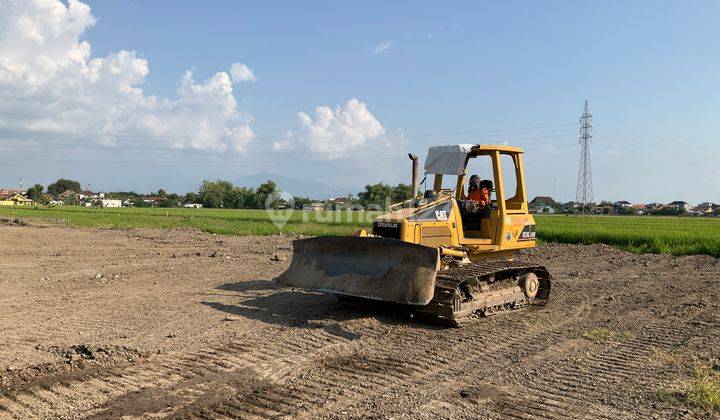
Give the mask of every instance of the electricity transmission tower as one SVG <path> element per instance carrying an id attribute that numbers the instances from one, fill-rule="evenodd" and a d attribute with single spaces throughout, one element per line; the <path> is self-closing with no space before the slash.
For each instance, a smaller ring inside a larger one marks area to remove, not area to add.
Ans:
<path id="1" fill-rule="evenodd" d="M 591 170 L 590 145 L 592 138 L 591 130 L 592 124 L 592 116 L 589 112 L 588 105 L 588 100 L 586 99 L 584 105 L 584 110 L 580 119 L 579 143 L 581 148 L 576 195 L 576 203 L 580 204 L 583 214 L 587 207 L 587 205 L 593 201 L 592 172 Z"/>

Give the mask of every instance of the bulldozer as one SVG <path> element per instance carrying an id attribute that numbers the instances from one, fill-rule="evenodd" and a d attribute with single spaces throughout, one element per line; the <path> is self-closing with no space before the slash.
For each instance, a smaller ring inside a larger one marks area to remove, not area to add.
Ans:
<path id="1" fill-rule="evenodd" d="M 458 327 L 469 319 L 492 315 L 549 300 L 552 277 L 544 266 L 515 261 L 512 256 L 518 251 L 536 246 L 535 220 L 528 210 L 522 149 L 505 145 L 460 144 L 430 147 L 424 166 L 425 174 L 423 185 L 432 179 L 432 186 L 419 195 L 418 156 L 409 154 L 412 164 L 412 198 L 389 206 L 388 212 L 373 218 L 372 231 L 361 229 L 346 237 L 317 237 L 293 241 L 293 255 L 289 268 L 275 280 L 281 285 L 336 294 L 342 298 L 358 301 L 372 300 L 399 304 L 411 309 L 413 315 Z M 489 200 L 481 206 L 469 199 L 464 187 L 469 166 L 475 168 L 477 162 L 486 168 L 484 186 L 488 188 Z"/>

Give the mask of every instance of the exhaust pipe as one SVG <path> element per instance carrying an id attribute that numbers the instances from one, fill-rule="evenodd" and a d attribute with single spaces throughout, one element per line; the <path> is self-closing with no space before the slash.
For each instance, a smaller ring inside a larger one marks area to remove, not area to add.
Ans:
<path id="1" fill-rule="evenodd" d="M 418 156 L 409 153 L 408 156 L 412 161 L 412 192 L 413 198 L 416 198 L 418 194 L 419 183 L 418 176 Z"/>

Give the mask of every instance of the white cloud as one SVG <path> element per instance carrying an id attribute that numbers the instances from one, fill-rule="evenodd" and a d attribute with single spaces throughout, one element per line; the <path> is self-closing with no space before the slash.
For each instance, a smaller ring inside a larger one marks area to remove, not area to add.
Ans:
<path id="1" fill-rule="evenodd" d="M 243 63 L 232 63 L 230 72 L 233 83 L 238 83 L 248 81 L 253 82 L 257 80 L 252 70 Z"/>
<path id="2" fill-rule="evenodd" d="M 301 111 L 297 115 L 300 127 L 298 133 L 291 131 L 286 134 L 286 140 L 273 143 L 273 150 L 296 148 L 303 148 L 316 153 L 319 157 L 327 159 L 335 159 L 348 156 L 348 153 L 372 148 L 378 150 L 383 147 L 389 147 L 394 144 L 406 142 L 404 137 L 388 134 L 386 130 L 370 111 L 366 104 L 353 97 L 342 105 L 334 108 L 327 106 L 317 106 L 313 116 Z"/>
<path id="3" fill-rule="evenodd" d="M 167 99 L 145 94 L 141 86 L 149 72 L 148 61 L 133 51 L 118 51 L 101 58 L 91 58 L 91 45 L 79 39 L 96 21 L 87 5 L 77 0 L 69 0 L 67 5 L 57 0 L 3 0 L 0 4 L 0 127 L 25 130 L 37 130 L 84 135 L 97 139 L 97 134 L 108 134 L 103 141 L 113 144 L 131 138 L 144 139 L 139 146 L 159 145 L 180 148 L 241 151 L 254 136 L 250 125 L 252 118 L 240 110 L 234 96 L 232 81 L 254 79 L 252 71 L 242 64 L 232 65 L 233 78 L 221 71 L 205 81 L 197 82 L 188 70 L 182 78 L 177 99 Z"/>
<path id="4" fill-rule="evenodd" d="M 386 41 L 379 44 L 374 48 L 374 52 L 375 54 L 379 54 L 383 52 L 392 48 L 392 42 L 390 41 Z"/>

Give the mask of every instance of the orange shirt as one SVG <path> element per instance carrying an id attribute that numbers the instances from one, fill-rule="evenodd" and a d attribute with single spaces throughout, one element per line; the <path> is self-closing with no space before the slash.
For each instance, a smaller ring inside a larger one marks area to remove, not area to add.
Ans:
<path id="1" fill-rule="evenodd" d="M 489 192 L 487 188 L 483 188 L 481 189 L 474 189 L 469 191 L 467 196 L 468 200 L 476 201 L 482 206 L 488 204 L 490 200 Z"/>

